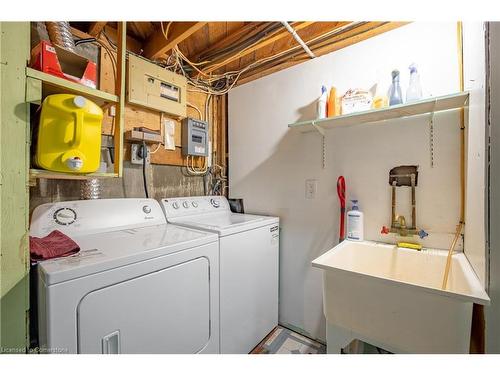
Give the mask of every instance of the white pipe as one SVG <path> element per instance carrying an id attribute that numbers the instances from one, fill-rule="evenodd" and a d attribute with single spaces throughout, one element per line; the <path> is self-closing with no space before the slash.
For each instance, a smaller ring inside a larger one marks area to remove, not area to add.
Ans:
<path id="1" fill-rule="evenodd" d="M 314 58 L 316 57 L 306 44 L 300 37 L 297 33 L 286 21 L 282 21 L 283 26 L 286 28 L 289 33 L 291 33 L 294 38 L 300 45 L 305 51 L 309 56 L 310 58 Z"/>

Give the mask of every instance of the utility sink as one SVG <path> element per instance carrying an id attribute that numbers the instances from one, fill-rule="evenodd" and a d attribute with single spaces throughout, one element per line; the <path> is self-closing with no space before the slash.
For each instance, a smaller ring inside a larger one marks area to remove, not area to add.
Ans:
<path id="1" fill-rule="evenodd" d="M 395 353 L 469 353 L 473 303 L 489 306 L 490 300 L 464 254 L 460 252 L 454 254 L 446 290 L 441 289 L 447 254 L 445 250 L 426 249 L 419 251 L 368 241 L 355 242 L 346 240 L 313 261 L 313 267 L 324 269 L 323 282 L 324 313 L 327 321 L 327 349 L 329 353 L 338 353 L 355 338 Z"/>

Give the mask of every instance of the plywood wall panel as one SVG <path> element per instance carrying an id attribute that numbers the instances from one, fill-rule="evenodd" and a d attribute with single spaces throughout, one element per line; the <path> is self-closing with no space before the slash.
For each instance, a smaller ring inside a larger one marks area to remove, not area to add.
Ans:
<path id="1" fill-rule="evenodd" d="M 156 130 L 161 130 L 161 113 L 157 111 L 130 104 L 126 104 L 125 109 L 125 117 L 124 130 L 127 131 L 135 127 L 145 127 Z M 186 161 L 181 152 L 181 123 L 177 118 L 169 117 L 176 123 L 175 138 L 176 150 L 165 150 L 162 145 L 152 156 L 150 161 L 154 164 L 185 166 Z M 113 94 L 115 83 L 115 74 L 113 70 L 112 60 L 106 51 L 102 51 L 100 61 L 100 89 Z M 205 104 L 207 99 L 207 95 L 200 92 L 196 92 L 194 87 L 188 86 L 187 101 L 198 108 L 201 111 L 202 119 L 205 115 Z M 106 107 L 103 123 L 102 134 L 113 134 L 114 118 L 112 115 L 112 109 Z M 216 135 L 212 130 L 218 128 L 217 123 L 221 121 L 219 115 L 211 116 L 211 124 L 211 138 L 216 139 Z M 188 106 L 187 112 L 189 117 L 200 119 L 198 111 L 193 108 Z M 124 149 L 125 160 L 130 160 L 130 143 L 125 140 Z M 196 166 L 201 167 L 203 163 L 202 158 L 196 158 Z M 211 107 L 213 112 L 216 106 L 212 103 Z M 156 150 L 156 145 L 152 145 L 152 150 Z"/>

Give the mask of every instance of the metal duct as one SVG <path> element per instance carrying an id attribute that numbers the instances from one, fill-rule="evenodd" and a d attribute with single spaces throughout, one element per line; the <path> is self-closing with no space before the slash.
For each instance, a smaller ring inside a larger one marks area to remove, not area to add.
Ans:
<path id="1" fill-rule="evenodd" d="M 71 31 L 70 27 L 69 22 L 65 21 L 61 21 L 57 22 L 45 22 L 49 37 L 52 43 L 65 49 L 70 51 L 75 52 L 75 43 Z"/>
<path id="2" fill-rule="evenodd" d="M 98 179 L 87 179 L 89 180 L 85 180 L 81 181 L 80 188 L 80 197 L 82 200 L 99 199 L 101 198 L 101 189 L 100 180 Z"/>

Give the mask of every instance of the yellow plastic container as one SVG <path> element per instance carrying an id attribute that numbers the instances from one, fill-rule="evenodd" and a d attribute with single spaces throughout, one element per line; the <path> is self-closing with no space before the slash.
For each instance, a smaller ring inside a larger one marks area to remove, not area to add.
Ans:
<path id="1" fill-rule="evenodd" d="M 91 173 L 98 170 L 100 163 L 101 133 L 103 114 L 102 109 L 96 104 L 84 97 L 70 94 L 54 94 L 46 97 L 42 104 L 38 134 L 37 147 L 35 162 L 39 167 L 52 171 L 72 173 Z"/>

